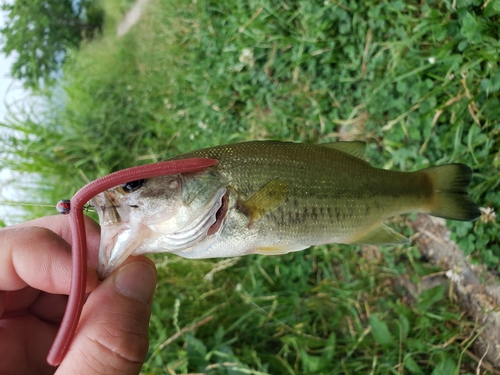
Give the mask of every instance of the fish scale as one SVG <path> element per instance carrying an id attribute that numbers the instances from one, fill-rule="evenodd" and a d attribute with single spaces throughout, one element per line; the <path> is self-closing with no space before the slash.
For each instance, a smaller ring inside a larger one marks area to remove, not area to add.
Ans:
<path id="1" fill-rule="evenodd" d="M 305 202 L 299 207 L 290 203 L 290 199 L 286 199 L 276 213 L 263 218 L 260 227 L 272 226 L 286 231 L 298 225 L 302 231 L 324 237 L 335 233 L 345 235 L 350 233 L 349 229 L 356 230 L 359 219 L 364 215 L 367 223 L 374 223 L 397 214 L 415 210 L 422 210 L 427 199 L 419 199 L 417 192 L 428 190 L 419 176 L 406 173 L 385 171 L 371 167 L 368 163 L 351 155 L 331 148 L 279 142 L 249 142 L 235 145 L 196 151 L 188 154 L 183 157 L 206 157 L 219 159 L 218 170 L 226 175 L 236 189 L 246 197 L 257 191 L 271 179 L 283 179 L 290 182 L 289 197 Z M 329 215 L 312 219 L 312 209 L 321 208 L 329 210 Z M 393 184 L 396 179 L 400 179 L 400 186 Z M 385 199 L 385 204 L 378 203 L 380 198 Z M 265 167 L 269 168 L 269 174 L 264 171 Z M 249 178 L 241 176 L 253 176 Z"/>
<path id="2" fill-rule="evenodd" d="M 219 164 L 198 172 L 157 177 L 147 180 L 132 192 L 124 192 L 119 186 L 95 198 L 101 203 L 95 205 L 102 222 L 106 219 L 97 207 L 106 205 L 106 197 L 113 196 L 118 210 L 129 222 L 120 224 L 128 229 L 122 233 L 119 226 L 108 222 L 102 229 L 101 253 L 114 261 L 101 267 L 109 272 L 129 255 L 157 252 L 171 252 L 187 258 L 203 258 L 236 256 L 253 253 L 266 254 L 280 254 L 304 249 L 310 246 L 329 243 L 380 244 L 402 244 L 410 240 L 383 224 L 383 220 L 399 214 L 411 212 L 420 212 L 456 220 L 473 220 L 480 216 L 479 208 L 466 193 L 473 172 L 464 164 L 450 164 L 412 172 L 389 171 L 372 167 L 363 157 L 365 144 L 361 142 L 340 142 L 324 145 L 312 145 L 273 141 L 253 141 L 198 150 L 177 157 L 172 160 L 202 157 L 217 159 Z M 175 248 L 168 244 L 175 243 Z"/>

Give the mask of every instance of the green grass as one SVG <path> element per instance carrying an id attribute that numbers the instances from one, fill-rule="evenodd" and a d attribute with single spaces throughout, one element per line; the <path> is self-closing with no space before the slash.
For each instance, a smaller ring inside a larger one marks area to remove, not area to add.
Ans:
<path id="1" fill-rule="evenodd" d="M 40 202 L 51 204 L 71 195 L 87 181 L 121 168 L 156 161 L 196 148 L 251 139 L 278 139 L 314 143 L 350 139 L 367 140 L 367 157 L 374 166 L 408 171 L 449 162 L 464 162 L 475 170 L 470 192 L 479 205 L 499 210 L 500 122 L 500 2 L 458 1 L 454 2 L 350 1 L 152 1 L 140 22 L 122 40 L 114 37 L 114 29 L 130 3 L 108 0 L 103 3 L 107 11 L 106 36 L 72 53 L 59 89 L 44 94 L 48 101 L 46 112 L 6 124 L 17 131 L 16 138 L 3 136 L 4 156 L 1 166 L 41 176 L 36 188 L 19 180 L 15 185 Z M 170 255 L 157 257 L 160 279 L 153 307 L 150 353 L 142 371 L 146 374 L 202 373 L 233 374 L 475 374 L 477 364 L 467 353 L 477 329 L 441 286 L 424 292 L 415 303 L 397 282 L 403 276 L 417 283 L 421 277 L 439 271 L 421 259 L 417 249 L 411 246 L 380 248 L 373 257 L 356 246 L 330 245 L 278 257 L 248 256 L 213 274 L 211 282 L 204 279 L 222 260 L 187 260 Z M 495 272 L 500 271 L 500 230 L 497 222 L 448 223 L 453 236 L 465 253 Z M 178 332 L 202 320 L 196 329 L 187 330 L 161 350 L 157 348 Z M 38 208 L 26 214 L 34 216 L 52 213 Z"/>

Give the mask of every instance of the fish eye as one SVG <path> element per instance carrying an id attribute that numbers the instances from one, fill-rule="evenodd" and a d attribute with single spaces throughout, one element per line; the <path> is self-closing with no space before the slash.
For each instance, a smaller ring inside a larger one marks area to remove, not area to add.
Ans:
<path id="1" fill-rule="evenodd" d="M 129 193 L 134 191 L 138 189 L 143 186 L 146 181 L 146 179 L 139 179 L 141 180 L 137 180 L 125 183 L 121 185 L 122 188 L 125 193 Z"/>

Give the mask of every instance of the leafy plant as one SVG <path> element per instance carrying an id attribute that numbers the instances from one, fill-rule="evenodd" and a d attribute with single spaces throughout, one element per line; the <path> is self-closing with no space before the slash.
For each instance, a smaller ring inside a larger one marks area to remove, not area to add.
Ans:
<path id="1" fill-rule="evenodd" d="M 409 171 L 450 162 L 467 163 L 474 171 L 470 192 L 479 205 L 499 211 L 500 117 L 499 77 L 500 45 L 500 14 L 498 1 L 416 1 L 366 2 L 344 1 L 153 1 L 138 24 L 124 38 L 115 38 L 114 29 L 125 9 L 120 1 L 106 0 L 103 5 L 106 12 L 105 36 L 69 56 L 59 88 L 47 94 L 47 111 L 3 125 L 17 133 L 3 136 L 4 156 L 2 166 L 39 174 L 35 189 L 24 187 L 43 203 L 54 203 L 56 196 L 67 197 L 87 181 L 120 168 L 158 160 L 201 147 L 250 139 L 277 139 L 316 143 L 355 139 L 367 141 L 367 157 L 374 166 Z M 476 329 L 441 286 L 421 293 L 417 300 L 398 282 L 406 277 L 415 283 L 438 270 L 421 260 L 414 247 L 393 247 L 370 251 L 353 246 L 332 245 L 278 257 L 249 256 L 236 260 L 187 260 L 168 255 L 155 257 L 160 275 L 150 328 L 151 348 L 143 373 L 316 374 L 364 373 L 383 374 L 476 373 L 477 364 L 467 353 Z M 497 272 L 500 250 L 498 221 L 482 219 L 474 223 L 448 222 L 453 238 L 465 253 Z"/>
<path id="2" fill-rule="evenodd" d="M 17 0 L 15 2 L 2 4 L 0 9 L 7 13 L 7 23 L 0 31 L 4 45 L 1 51 L 7 55 L 13 54 L 16 60 L 11 67 L 11 73 L 12 77 L 22 80 L 27 88 L 36 89 L 55 82 L 60 73 L 61 66 L 69 49 L 77 47 L 83 39 L 91 40 L 101 27 L 103 20 L 102 11 L 96 2 L 91 0 L 83 0 L 75 2 L 68 0 L 35 0 L 31 1 Z"/>

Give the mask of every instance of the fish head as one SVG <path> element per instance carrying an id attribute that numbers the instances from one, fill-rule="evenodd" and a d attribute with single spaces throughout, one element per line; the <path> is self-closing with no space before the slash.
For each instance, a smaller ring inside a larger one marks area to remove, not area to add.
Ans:
<path id="1" fill-rule="evenodd" d="M 199 172 L 168 175 L 130 182 L 107 190 L 94 197 L 91 202 L 98 214 L 101 226 L 101 241 L 99 250 L 98 273 L 102 279 L 106 277 L 130 256 L 148 253 L 178 251 L 190 246 L 206 236 L 210 228 L 216 221 L 217 212 L 221 205 L 227 184 L 225 178 L 213 168 Z"/>

